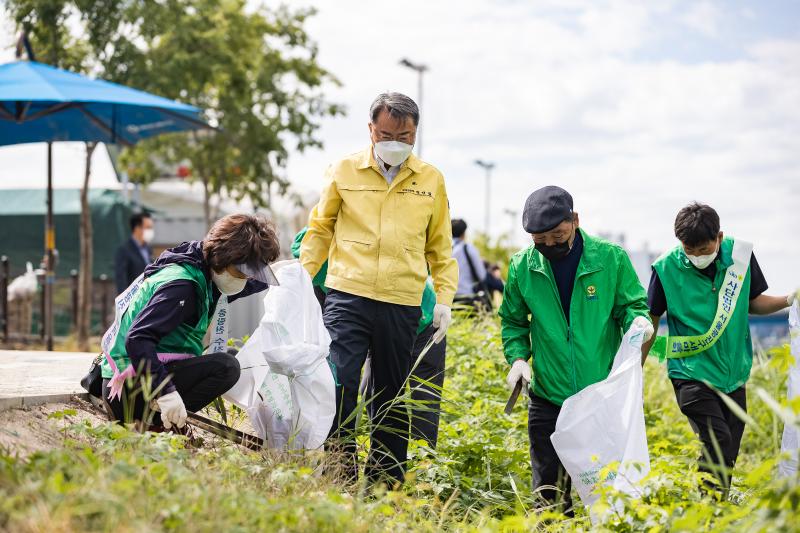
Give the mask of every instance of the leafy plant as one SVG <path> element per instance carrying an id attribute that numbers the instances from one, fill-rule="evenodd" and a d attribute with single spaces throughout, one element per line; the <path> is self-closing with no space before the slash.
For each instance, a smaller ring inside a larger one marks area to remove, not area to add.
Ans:
<path id="1" fill-rule="evenodd" d="M 645 366 L 645 413 L 652 468 L 638 500 L 602 486 L 600 499 L 592 511 L 602 519 L 595 527 L 582 507 L 571 520 L 547 509 L 536 510 L 536 495 L 531 492 L 526 409 L 519 404 L 511 416 L 504 415 L 506 364 L 501 352 L 497 319 L 485 316 L 473 319 L 459 318 L 448 334 L 447 368 L 439 443 L 435 451 L 420 441 L 411 443 L 407 483 L 398 491 L 368 491 L 363 484 L 347 487 L 333 474 L 334 455 L 319 453 L 248 452 L 220 440 L 201 450 L 187 449 L 185 437 L 135 432 L 116 425 L 74 424 L 68 429 L 83 438 L 64 441 L 61 447 L 24 458 L 0 451 L 0 530 L 19 531 L 65 530 L 270 531 L 521 531 L 797 531 L 800 479 L 777 479 L 775 472 L 783 423 L 797 421 L 800 403 L 784 399 L 788 351 L 784 348 L 757 354 L 748 391 L 748 414 L 752 423 L 745 431 L 740 458 L 733 473 L 731 494 L 727 498 L 701 489 L 709 474 L 697 472 L 700 444 L 678 408 L 664 366 L 651 359 Z M 364 416 L 356 434 L 363 460 L 371 422 Z M 612 464 L 601 475 L 614 472 Z"/>

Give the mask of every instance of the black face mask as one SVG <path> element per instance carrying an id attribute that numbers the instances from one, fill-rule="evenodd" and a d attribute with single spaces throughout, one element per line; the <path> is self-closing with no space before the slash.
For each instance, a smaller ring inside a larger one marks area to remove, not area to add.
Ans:
<path id="1" fill-rule="evenodd" d="M 571 248 L 569 244 L 569 238 L 566 241 L 549 246 L 542 243 L 535 244 L 535 249 L 539 251 L 545 258 L 551 261 L 557 260 L 563 258 L 570 252 Z"/>

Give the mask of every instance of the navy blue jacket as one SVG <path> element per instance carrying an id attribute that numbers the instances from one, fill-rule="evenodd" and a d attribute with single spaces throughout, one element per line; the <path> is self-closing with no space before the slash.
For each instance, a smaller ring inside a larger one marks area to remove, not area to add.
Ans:
<path id="1" fill-rule="evenodd" d="M 130 238 L 116 250 L 114 261 L 115 282 L 118 295 L 121 293 L 144 271 L 148 264 L 144 259 L 139 249 L 138 245 L 133 238 Z M 148 256 L 152 259 L 152 250 L 148 247 Z"/>

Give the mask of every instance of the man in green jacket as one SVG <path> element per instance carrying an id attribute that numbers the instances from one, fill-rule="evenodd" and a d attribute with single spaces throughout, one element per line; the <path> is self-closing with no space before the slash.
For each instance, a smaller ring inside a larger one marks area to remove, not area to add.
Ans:
<path id="1" fill-rule="evenodd" d="M 654 262 L 648 293 L 648 302 L 651 318 L 655 324 L 666 311 L 669 334 L 663 351 L 668 359 L 668 375 L 672 382 L 679 407 L 702 442 L 702 454 L 699 460 L 699 470 L 714 474 L 717 482 L 709 486 L 725 490 L 729 487 L 730 473 L 738 455 L 744 424 L 719 395 L 723 393 L 746 412 L 746 393 L 745 384 L 749 377 L 753 354 L 748 314 L 769 314 L 790 306 L 797 296 L 796 292 L 786 296 L 770 296 L 763 293 L 769 288 L 752 250 L 752 243 L 723 236 L 717 211 L 707 205 L 693 203 L 680 210 L 675 220 L 674 232 L 681 244 L 667 252 Z M 643 346 L 643 357 L 648 354 L 654 339 Z"/>
<path id="2" fill-rule="evenodd" d="M 502 305 L 499 310 L 505 356 L 511 367 L 507 380 L 510 389 L 521 379 L 530 385 L 530 396 L 528 426 L 533 484 L 534 490 L 547 486 L 539 492 L 547 505 L 555 505 L 572 517 L 571 484 L 550 440 L 563 402 L 584 388 L 607 378 L 624 332 L 636 321 L 647 324 L 646 339 L 652 335 L 653 329 L 647 317 L 646 294 L 625 251 L 621 247 L 589 235 L 579 228 L 578 214 L 573 211 L 573 200 L 568 192 L 556 186 L 547 186 L 532 193 L 527 199 L 523 214 L 523 229 L 532 235 L 534 244 L 512 257 Z M 532 383 L 528 359 L 532 359 L 534 379 Z"/>

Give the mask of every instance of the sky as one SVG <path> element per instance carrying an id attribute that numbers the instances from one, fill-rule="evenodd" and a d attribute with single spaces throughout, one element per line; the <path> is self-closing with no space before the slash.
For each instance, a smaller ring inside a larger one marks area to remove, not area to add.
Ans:
<path id="1" fill-rule="evenodd" d="M 319 191 L 326 166 L 368 145 L 368 107 L 378 93 L 395 89 L 417 99 L 417 74 L 399 65 L 401 57 L 427 65 L 422 103 L 423 158 L 444 174 L 453 217 L 465 218 L 472 230 L 483 230 L 486 198 L 484 171 L 473 163 L 477 159 L 494 162 L 490 199 L 490 233 L 495 236 L 512 231 L 514 243 L 523 247 L 530 241 L 521 228 L 521 212 L 526 196 L 543 185 L 560 185 L 573 195 L 582 226 L 589 233 L 625 233 L 627 247 L 661 252 L 677 244 L 671 228 L 677 211 L 691 201 L 702 201 L 718 209 L 724 233 L 755 243 L 755 252 L 774 294 L 783 294 L 800 285 L 800 66 L 800 1 L 738 1 L 466 0 L 461 2 L 320 0 L 316 2 L 292 1 L 290 6 L 313 5 L 319 10 L 306 27 L 319 46 L 319 62 L 339 79 L 343 86 L 325 88 L 329 99 L 346 105 L 348 116 L 322 120 L 319 136 L 325 148 L 291 153 L 286 174 L 299 191 Z M 0 149 L 0 175 L 11 166 Z M 0 59 L 11 59 L 7 50 Z"/>
<path id="2" fill-rule="evenodd" d="M 324 121 L 320 133 L 326 148 L 291 156 L 287 174 L 298 187 L 319 189 L 326 165 L 368 145 L 368 106 L 379 92 L 395 89 L 417 99 L 417 73 L 398 65 L 402 57 L 427 65 L 422 106 L 423 157 L 445 175 L 452 216 L 464 218 L 472 229 L 484 230 L 485 178 L 475 159 L 494 162 L 490 199 L 491 235 L 512 231 L 515 243 L 523 247 L 529 241 L 520 224 L 526 196 L 543 185 L 560 185 L 572 194 L 582 227 L 590 233 L 625 233 L 627 246 L 661 252 L 677 244 L 672 229 L 677 210 L 694 200 L 710 204 L 720 213 L 724 233 L 752 242 L 773 293 L 786 293 L 800 284 L 800 76 L 800 2 L 678 1 L 647 2 L 580 0 L 529 1 L 398 2 L 336 0 L 315 3 L 319 13 L 308 21 L 308 30 L 319 45 L 319 62 L 338 77 L 344 86 L 328 90 L 330 99 L 347 105 L 348 116 Z"/>

